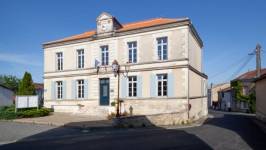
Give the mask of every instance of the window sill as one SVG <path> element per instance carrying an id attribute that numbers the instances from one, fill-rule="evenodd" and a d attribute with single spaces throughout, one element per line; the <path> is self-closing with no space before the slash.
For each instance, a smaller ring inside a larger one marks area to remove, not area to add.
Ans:
<path id="1" fill-rule="evenodd" d="M 85 68 L 76 68 L 76 70 L 85 70 Z"/>
<path id="2" fill-rule="evenodd" d="M 63 72 L 65 70 L 55 70 L 55 72 Z"/>

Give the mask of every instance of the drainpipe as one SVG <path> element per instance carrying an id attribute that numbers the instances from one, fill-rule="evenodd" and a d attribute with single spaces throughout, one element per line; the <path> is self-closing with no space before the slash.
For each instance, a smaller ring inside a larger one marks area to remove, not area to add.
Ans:
<path id="1" fill-rule="evenodd" d="M 190 90 L 189 81 L 189 74 L 190 66 L 189 59 L 190 61 L 189 56 L 189 43 L 190 45 L 189 40 L 189 38 L 190 26 L 187 33 L 187 55 L 188 61 L 187 76 L 187 102 L 188 108 L 187 106 L 187 111 L 188 121 L 190 117 L 189 113 L 190 109 L 189 94 L 189 88 Z"/>
<path id="2" fill-rule="evenodd" d="M 189 81 L 189 66 L 187 70 L 188 71 L 187 74 L 187 102 L 188 108 L 187 106 L 187 111 L 188 121 L 190 117 L 189 113 L 190 109 L 189 95 L 189 88 L 190 90 Z"/>

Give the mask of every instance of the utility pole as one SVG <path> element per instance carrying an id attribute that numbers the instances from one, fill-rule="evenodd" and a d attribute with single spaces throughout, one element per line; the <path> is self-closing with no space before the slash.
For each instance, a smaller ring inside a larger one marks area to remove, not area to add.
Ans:
<path id="1" fill-rule="evenodd" d="M 260 44 L 257 44 L 256 47 L 256 51 L 255 49 L 256 55 L 256 76 L 259 77 L 260 77 L 261 73 L 261 48 Z"/>

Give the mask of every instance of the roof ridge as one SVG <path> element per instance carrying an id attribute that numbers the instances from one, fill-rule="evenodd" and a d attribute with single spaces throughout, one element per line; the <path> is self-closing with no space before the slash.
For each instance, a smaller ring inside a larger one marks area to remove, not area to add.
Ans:
<path id="1" fill-rule="evenodd" d="M 135 24 L 138 23 L 142 23 L 151 21 L 161 19 L 167 19 L 178 20 L 175 18 L 166 18 L 162 17 L 158 17 L 156 18 L 152 18 L 139 21 L 132 22 L 126 23 L 122 23 L 122 26 L 127 25 Z"/>
<path id="2" fill-rule="evenodd" d="M 134 30 L 133 29 L 143 28 L 151 26 L 164 24 L 171 23 L 183 20 L 188 18 L 170 18 L 158 17 L 156 18 L 152 18 L 145 20 L 132 22 L 130 23 L 125 23 L 121 24 L 122 26 L 123 27 L 117 30 L 120 31 Z M 69 41 L 72 40 L 86 38 L 92 36 L 97 32 L 97 29 L 90 29 L 92 30 L 82 32 L 82 33 L 77 34 L 70 36 L 57 40 L 51 41 L 43 44 L 49 44 L 57 42 Z"/>

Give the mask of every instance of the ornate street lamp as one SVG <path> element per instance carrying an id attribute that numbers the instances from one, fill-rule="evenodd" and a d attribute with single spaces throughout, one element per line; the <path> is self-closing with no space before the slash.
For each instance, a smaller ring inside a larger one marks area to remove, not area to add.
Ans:
<path id="1" fill-rule="evenodd" d="M 117 103 L 116 108 L 116 117 L 120 117 L 120 95 L 119 97 L 120 91 L 120 66 L 117 60 L 114 60 L 112 64 L 112 70 L 114 74 L 115 77 L 118 76 L 118 80 L 117 85 L 118 83 L 117 88 L 117 100 L 116 105 Z"/>
<path id="2" fill-rule="evenodd" d="M 112 63 L 112 70 L 114 74 L 115 77 L 117 77 L 117 100 L 116 104 L 117 102 L 116 109 L 116 117 L 120 117 L 121 102 L 120 99 L 120 74 L 122 73 L 123 76 L 126 77 L 128 76 L 129 68 L 127 64 L 128 64 L 128 63 L 124 66 L 125 68 L 123 72 L 121 71 L 120 70 L 120 66 L 117 60 L 114 60 Z"/>

